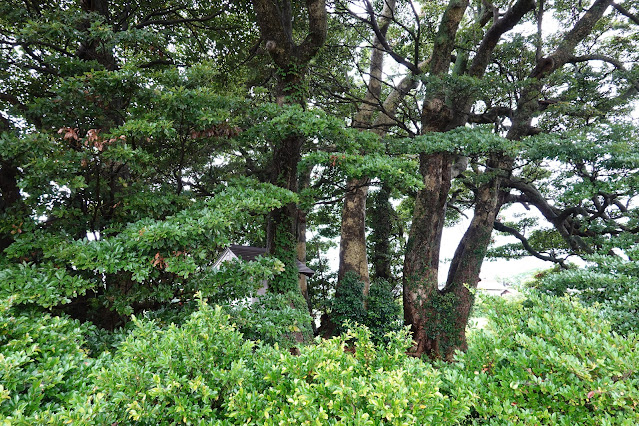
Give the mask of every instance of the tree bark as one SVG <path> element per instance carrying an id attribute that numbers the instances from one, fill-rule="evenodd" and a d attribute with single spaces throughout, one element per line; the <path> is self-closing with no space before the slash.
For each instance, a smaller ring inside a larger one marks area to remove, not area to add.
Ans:
<path id="1" fill-rule="evenodd" d="M 115 71 L 117 68 L 117 63 L 114 55 L 111 50 L 100 48 L 101 41 L 94 39 L 88 39 L 79 46 L 77 53 L 78 58 L 88 61 L 95 60 L 108 71 Z M 94 12 L 104 17 L 107 22 L 109 22 L 109 4 L 108 0 L 81 0 L 81 7 L 86 13 Z M 84 32 L 88 30 L 93 22 L 87 20 L 81 24 L 80 30 Z"/>
<path id="2" fill-rule="evenodd" d="M 437 327 L 438 317 L 438 308 L 434 303 L 438 294 L 438 278 L 440 247 L 446 209 L 446 205 L 451 183 L 451 162 L 450 155 L 446 153 L 436 153 L 434 154 L 420 154 L 420 172 L 423 177 L 425 188 L 419 191 L 416 197 L 412 223 L 407 244 L 403 272 L 403 294 L 405 323 L 411 326 L 416 344 L 412 351 L 417 355 L 427 354 L 432 357 L 440 353 L 439 337 L 433 326 Z"/>
<path id="3" fill-rule="evenodd" d="M 489 181 L 481 185 L 477 190 L 473 217 L 455 252 L 449 271 L 445 287 L 442 291 L 443 294 L 451 294 L 450 298 L 454 301 L 455 307 L 449 320 L 451 325 L 450 332 L 441 337 L 444 342 L 442 346 L 447 349 L 441 356 L 446 359 L 452 359 L 455 350 L 467 350 L 466 333 L 466 328 L 473 304 L 474 298 L 470 290 L 477 288 L 481 267 L 490 243 L 493 226 L 502 204 L 503 196 L 501 189 L 504 175 L 512 166 L 512 159 L 496 154 L 489 157 L 487 168 L 491 174 Z"/>
<path id="4" fill-rule="evenodd" d="M 420 172 L 423 177 L 424 188 L 419 190 L 415 202 L 412 224 L 406 249 L 403 273 L 404 322 L 411 326 L 415 343 L 413 351 L 418 356 L 425 354 L 436 358 L 442 352 L 439 341 L 441 320 L 438 318 L 443 310 L 439 305 L 438 275 L 440 246 L 446 210 L 446 205 L 452 177 L 451 173 L 452 155 L 441 152 L 432 154 L 421 153 L 419 157 Z M 443 14 L 432 52 L 429 73 L 433 76 L 444 75 L 449 72 L 451 55 L 454 48 L 457 31 L 469 1 L 451 0 Z M 425 100 L 421 115 L 422 133 L 448 131 L 454 113 L 446 102 L 446 95 L 442 90 L 433 93 Z"/>
<path id="5" fill-rule="evenodd" d="M 365 228 L 366 210 L 366 201 L 368 189 L 369 179 L 365 178 L 357 179 L 349 179 L 342 212 L 338 278 L 338 282 L 341 282 L 347 272 L 352 271 L 356 273 L 364 284 L 363 294 L 368 294 L 370 282 L 367 257 Z"/>
<path id="6" fill-rule="evenodd" d="M 450 316 L 438 314 L 447 322 L 440 329 L 447 330 L 437 343 L 443 351 L 438 355 L 446 359 L 451 359 L 456 349 L 467 350 L 465 330 L 473 302 L 469 288 L 476 288 L 482 263 L 489 244 L 494 222 L 505 197 L 502 189 L 514 163 L 514 159 L 501 154 L 490 154 L 488 160 L 486 173 L 492 173 L 487 183 L 480 185 L 476 194 L 474 215 L 470 225 L 456 250 L 449 272 L 446 285 L 441 294 L 443 300 L 453 304 L 454 308 Z M 532 118 L 538 110 L 542 80 L 567 62 L 578 43 L 590 33 L 611 2 L 603 0 L 595 2 L 592 6 L 567 34 L 564 41 L 550 57 L 538 59 L 535 67 L 530 76 L 531 84 L 525 87 L 521 94 L 507 138 L 513 140 L 518 140 L 530 134 Z M 505 14 L 503 19 L 510 19 L 519 15 L 518 19 L 531 8 L 529 3 L 524 0 L 519 2 Z M 496 22 L 487 35 L 496 27 L 507 30 L 512 25 L 504 26 Z M 475 75 L 483 75 L 482 67 L 471 67 Z M 481 59 L 485 64 L 487 60 Z M 515 7 L 521 4 L 521 8 Z"/>
<path id="7" fill-rule="evenodd" d="M 293 20 L 291 2 L 287 0 L 276 2 L 272 0 L 252 0 L 262 38 L 273 62 L 277 69 L 277 83 L 274 94 L 279 105 L 294 103 L 305 105 L 303 94 L 299 89 L 299 85 L 304 79 L 308 63 L 317 53 L 326 40 L 327 28 L 327 16 L 325 0 L 306 0 L 308 23 L 307 35 L 299 45 L 295 43 L 293 37 Z M 267 220 L 267 252 L 281 259 L 286 267 L 285 273 L 271 283 L 270 290 L 278 292 L 286 292 L 299 286 L 296 262 L 298 248 L 299 222 L 300 212 L 296 204 L 290 204 L 272 212 Z M 289 135 L 282 140 L 273 142 L 273 155 L 271 171 L 271 183 L 294 192 L 298 192 L 298 174 L 297 167 L 301 158 L 302 148 L 305 141 L 303 137 L 298 135 Z"/>
<path id="8" fill-rule="evenodd" d="M 364 284 L 363 294 L 368 295 L 370 284 L 365 231 L 366 227 L 366 201 L 368 193 L 369 177 L 357 178 L 353 177 L 348 179 L 342 214 L 338 276 L 338 287 L 347 272 L 351 271 L 358 275 Z M 379 110 L 380 100 L 382 89 L 382 76 L 384 61 L 384 53 L 379 36 L 375 36 L 371 58 L 367 91 L 364 99 L 360 105 L 353 121 L 353 127 L 364 130 L 372 128 L 373 113 Z M 395 0 L 386 0 L 378 24 L 380 36 L 385 37 L 387 30 L 395 9 Z M 381 137 L 384 131 L 378 131 Z"/>

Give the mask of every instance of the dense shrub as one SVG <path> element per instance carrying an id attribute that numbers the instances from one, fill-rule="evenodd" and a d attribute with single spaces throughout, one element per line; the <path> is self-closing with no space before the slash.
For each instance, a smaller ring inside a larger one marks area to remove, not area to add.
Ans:
<path id="1" fill-rule="evenodd" d="M 238 424 L 282 424 L 299 425 L 348 424 L 367 425 L 390 424 L 454 424 L 462 420 L 468 412 L 470 391 L 452 388 L 446 396 L 440 390 L 441 381 L 439 373 L 428 364 L 405 355 L 406 349 L 412 344 L 406 330 L 389 334 L 389 344 L 377 347 L 371 340 L 370 331 L 362 326 L 356 326 L 340 337 L 319 341 L 317 345 L 303 347 L 298 357 L 269 346 L 263 346 L 255 354 L 251 362 L 253 375 L 252 380 L 245 382 L 227 402 L 228 415 Z"/>
<path id="2" fill-rule="evenodd" d="M 377 341 L 389 332 L 401 330 L 403 326 L 402 307 L 397 301 L 392 291 L 392 284 L 385 280 L 374 280 L 371 284 L 368 296 L 366 300 L 366 318 L 364 323 L 370 330 L 374 341 Z"/>
<path id="3" fill-rule="evenodd" d="M 344 335 L 297 348 L 296 354 L 276 344 L 256 343 L 244 338 L 223 308 L 213 308 L 202 302 L 181 326 L 169 325 L 148 318 L 134 319 L 132 328 L 113 354 L 106 352 L 92 360 L 81 346 L 85 334 L 92 331 L 73 320 L 42 314 L 38 311 L 17 312 L 5 301 L 0 312 L 0 338 L 2 342 L 0 358 L 0 424 L 130 424 L 153 425 L 178 424 L 425 424 L 632 425 L 639 424 L 639 338 L 634 334 L 619 336 L 590 308 L 563 298 L 533 293 L 526 299 L 511 301 L 490 298 L 481 305 L 489 320 L 487 330 L 473 330 L 469 335 L 469 351 L 458 355 L 455 363 L 433 365 L 405 354 L 411 343 L 407 329 L 386 334 L 386 344 L 374 344 L 370 329 L 354 324 Z"/>
<path id="4" fill-rule="evenodd" d="M 10 298 L 0 302 L 0 424 L 20 424 L 29 425 L 42 423 L 61 410 L 77 395 L 89 392 L 88 374 L 95 365 L 95 361 L 89 358 L 86 350 L 82 348 L 88 327 L 66 317 L 52 316 L 35 309 L 16 311 L 11 305 Z"/>
<path id="5" fill-rule="evenodd" d="M 355 273 L 348 271 L 345 275 L 337 287 L 330 306 L 330 319 L 336 325 L 335 334 L 339 334 L 346 331 L 344 324 L 348 321 L 355 323 L 363 324 L 366 317 L 366 312 L 364 306 L 363 288 L 364 284 Z"/>
<path id="6" fill-rule="evenodd" d="M 259 297 L 253 304 L 239 303 L 227 307 L 231 318 L 245 338 L 255 341 L 259 341 L 269 344 L 277 344 L 285 348 L 295 346 L 301 342 L 309 342 L 312 338 L 311 318 L 305 301 L 299 291 L 282 294 L 268 293 Z"/>
<path id="7" fill-rule="evenodd" d="M 639 269 L 639 260 L 628 260 L 615 256 L 594 256 L 589 259 L 594 262 L 584 268 L 567 270 L 557 273 L 548 273 L 532 284 L 539 289 L 555 295 L 571 294 L 587 305 L 595 307 L 602 317 L 611 322 L 614 329 L 621 333 L 628 333 L 639 330 Z M 637 259 L 639 255 L 639 245 L 627 251 L 632 259 Z"/>
<path id="8" fill-rule="evenodd" d="M 95 386 L 92 397 L 72 408 L 63 416 L 58 416 L 60 421 L 80 423 L 101 424 L 197 424 L 203 420 L 223 419 L 222 404 L 248 373 L 244 363 L 252 352 L 252 343 L 246 340 L 228 321 L 228 317 L 221 308 L 214 308 L 202 303 L 200 308 L 181 326 L 158 327 L 153 320 L 134 320 L 135 328 L 122 343 L 109 364 L 93 375 Z"/>
<path id="9" fill-rule="evenodd" d="M 465 387 L 474 393 L 472 424 L 538 424 L 589 425 L 617 424 L 632 425 L 639 424 L 639 357 L 639 338 L 633 334 L 624 337 L 612 332 L 609 324 L 601 320 L 595 311 L 567 299 L 532 293 L 527 299 L 511 302 L 497 298 L 488 301 L 489 329 L 471 335 L 468 353 L 459 356 L 456 364 L 442 367 L 450 371 L 444 375 L 448 388 Z"/>
<path id="10" fill-rule="evenodd" d="M 75 401 L 75 406 L 54 418 L 55 422 L 69 422 L 91 424 L 260 424 L 381 424 L 423 424 L 427 423 L 452 424 L 461 420 L 468 412 L 470 392 L 456 388 L 446 395 L 439 390 L 441 382 L 438 372 L 426 363 L 406 356 L 405 351 L 411 343 L 406 330 L 389 335 L 389 344 L 375 347 L 367 329 L 359 326 L 340 337 L 300 347 L 299 357 L 277 346 L 260 344 L 254 352 L 254 344 L 244 339 L 221 308 L 213 308 L 201 303 L 200 309 L 181 327 L 158 328 L 153 321 L 135 320 L 136 328 L 125 340 L 109 364 L 94 374 L 95 387 L 92 393 Z"/>

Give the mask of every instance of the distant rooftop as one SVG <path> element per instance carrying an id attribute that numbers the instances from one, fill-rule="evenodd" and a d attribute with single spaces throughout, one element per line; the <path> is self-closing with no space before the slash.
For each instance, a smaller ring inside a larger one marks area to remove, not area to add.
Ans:
<path id="1" fill-rule="evenodd" d="M 236 256 L 244 261 L 253 261 L 258 256 L 266 254 L 266 248 L 258 247 L 235 245 L 230 245 L 228 249 L 231 252 Z M 310 277 L 314 275 L 315 271 L 314 271 L 298 260 L 296 260 L 299 273 L 301 273 Z"/>

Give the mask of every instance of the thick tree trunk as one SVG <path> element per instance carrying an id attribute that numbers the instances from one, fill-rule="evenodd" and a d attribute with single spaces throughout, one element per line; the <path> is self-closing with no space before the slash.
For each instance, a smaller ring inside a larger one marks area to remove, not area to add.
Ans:
<path id="1" fill-rule="evenodd" d="M 513 167 L 513 159 L 497 154 L 489 155 L 487 173 L 492 173 L 487 182 L 479 187 L 476 196 L 475 213 L 470 225 L 457 249 L 450 268 L 446 286 L 443 291 L 429 293 L 435 303 L 429 302 L 429 306 L 437 305 L 438 309 L 432 313 L 438 333 L 435 338 L 430 338 L 424 346 L 427 351 L 434 346 L 438 351 L 434 354 L 450 361 L 456 349 L 467 349 L 465 330 L 472 306 L 473 298 L 467 287 L 476 288 L 479 278 L 479 273 L 490 239 L 494 222 L 503 201 L 501 189 L 503 180 Z M 537 64 L 530 76 L 534 81 L 522 91 L 513 119 L 513 123 L 507 135 L 509 139 L 518 140 L 530 134 L 532 130 L 531 123 L 534 116 L 538 111 L 542 80 L 567 62 L 579 41 L 587 36 L 610 4 L 609 0 L 598 0 L 593 5 L 566 35 L 563 42 L 549 58 L 538 58 Z M 512 19 L 518 19 L 530 9 L 530 1 L 521 0 L 502 17 L 503 26 L 498 21 L 487 34 L 487 41 L 495 28 L 506 30 L 511 27 Z M 477 65 L 477 57 L 473 65 L 475 71 L 471 74 L 479 76 L 483 74 L 483 65 Z M 418 340 L 418 352 L 420 348 Z"/>
<path id="2" fill-rule="evenodd" d="M 307 231 L 307 212 L 301 209 L 298 209 L 298 213 L 297 228 L 296 232 L 297 236 L 297 250 L 296 248 L 297 260 L 305 264 L 306 264 L 307 260 L 306 229 Z M 298 282 L 300 290 L 306 302 L 310 312 L 312 313 L 311 307 L 309 303 L 309 296 L 308 291 L 307 276 L 303 274 L 298 274 Z M 300 179 L 299 181 L 300 189 L 309 188 L 311 177 L 311 168 L 310 168 L 300 174 Z"/>
<path id="3" fill-rule="evenodd" d="M 447 200 L 452 178 L 452 159 L 450 154 L 441 152 L 432 154 L 420 153 L 420 172 L 423 177 L 424 188 L 419 190 L 415 203 L 412 223 L 404 261 L 403 280 L 404 320 L 411 327 L 415 344 L 413 351 L 416 356 L 426 355 L 437 358 L 444 350 L 440 346 L 440 336 L 447 331 L 440 329 L 448 322 L 441 316 L 449 316 L 449 310 L 438 288 L 438 275 L 440 246 L 445 217 Z M 442 16 L 432 52 L 429 71 L 432 76 L 444 75 L 449 72 L 451 54 L 455 46 L 456 33 L 469 2 L 462 0 L 451 0 Z M 447 103 L 446 95 L 442 90 L 430 94 L 429 98 L 425 100 L 421 115 L 422 133 L 448 131 L 453 121 L 453 112 Z"/>
<path id="4" fill-rule="evenodd" d="M 404 261 L 403 280 L 404 322 L 411 326 L 416 345 L 412 350 L 416 355 L 427 354 L 435 357 L 441 352 L 438 335 L 439 319 L 442 310 L 439 304 L 438 275 L 440 247 L 445 215 L 447 198 L 451 183 L 451 159 L 449 154 L 444 153 L 420 154 L 420 171 L 424 179 L 424 188 L 418 192 Z"/>
<path id="5" fill-rule="evenodd" d="M 452 359 L 455 350 L 467 351 L 466 328 L 474 300 L 470 290 L 477 288 L 481 267 L 490 242 L 494 223 L 501 207 L 503 198 L 501 188 L 504 176 L 512 166 L 512 160 L 503 156 L 495 155 L 488 160 L 488 168 L 494 174 L 487 183 L 480 185 L 476 193 L 474 214 L 471 222 L 456 250 L 450 266 L 446 285 L 442 292 L 454 300 L 454 307 L 450 317 L 450 332 L 441 337 L 445 342 L 446 353 L 441 354 L 444 359 Z"/>
<path id="6" fill-rule="evenodd" d="M 359 179 L 350 179 L 348 185 L 343 207 L 339 259 L 338 281 L 342 280 L 347 272 L 352 271 L 358 275 L 364 284 L 363 294 L 368 294 L 370 283 L 367 257 L 365 229 L 366 207 L 366 201 L 369 181 L 366 177 Z"/>
<path id="7" fill-rule="evenodd" d="M 284 292 L 292 290 L 299 285 L 296 261 L 297 257 L 298 228 L 299 209 L 295 203 L 291 203 L 271 212 L 268 218 L 267 227 L 267 242 L 266 246 L 267 252 L 273 254 L 285 264 L 285 272 L 276 277 L 269 285 L 269 289 L 276 292 Z M 271 183 L 294 192 L 298 192 L 298 185 L 297 166 L 301 158 L 301 150 L 304 139 L 297 136 L 289 136 L 276 144 L 273 155 L 271 175 Z"/>
<path id="8" fill-rule="evenodd" d="M 101 46 L 102 40 L 89 38 L 79 46 L 77 53 L 78 58 L 88 61 L 95 60 L 107 70 L 112 71 L 117 70 L 117 63 L 114 55 L 112 51 Z M 86 12 L 94 12 L 99 14 L 109 23 L 109 0 L 81 0 L 81 8 Z M 93 22 L 87 20 L 81 24 L 80 31 L 88 31 Z"/>
<path id="9" fill-rule="evenodd" d="M 355 272 L 364 284 L 363 293 L 367 296 L 370 286 L 370 282 L 366 243 L 366 201 L 368 193 L 369 177 L 357 178 L 353 177 L 348 179 L 342 213 L 339 266 L 338 271 L 338 286 L 347 272 Z M 379 38 L 375 37 L 372 50 L 367 91 L 364 99 L 360 105 L 353 121 L 353 127 L 364 130 L 372 128 L 373 115 L 379 108 L 382 89 L 382 77 L 384 61 L 384 55 Z M 395 0 L 386 0 L 378 24 L 381 36 L 385 36 L 387 30 L 395 9 Z M 383 135 L 381 128 L 377 133 Z"/>
<path id="10" fill-rule="evenodd" d="M 317 53 L 326 40 L 327 30 L 327 17 L 325 0 L 307 0 L 305 5 L 308 17 L 307 36 L 297 45 L 293 38 L 293 25 L 292 6 L 289 0 L 275 2 L 271 0 L 252 0 L 261 35 L 265 42 L 265 47 L 278 70 L 277 75 L 278 82 L 275 91 L 275 96 L 279 105 L 287 103 L 297 103 L 304 105 L 305 101 L 298 87 L 305 77 L 307 64 Z M 300 212 L 295 203 L 273 211 L 269 216 L 267 226 L 267 251 L 277 257 L 285 263 L 286 271 L 270 284 L 270 290 L 278 292 L 290 291 L 299 286 L 296 262 L 298 247 L 299 224 Z M 279 141 L 274 141 L 271 174 L 271 183 L 297 193 L 298 187 L 298 174 L 297 167 L 300 160 L 304 138 L 297 135 L 290 135 Z"/>

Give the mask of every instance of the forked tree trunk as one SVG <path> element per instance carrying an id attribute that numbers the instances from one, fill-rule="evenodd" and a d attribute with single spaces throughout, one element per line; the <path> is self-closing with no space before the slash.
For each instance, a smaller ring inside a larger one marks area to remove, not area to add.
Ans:
<path id="1" fill-rule="evenodd" d="M 452 155 L 441 152 L 430 154 L 422 153 L 419 157 L 421 174 L 423 178 L 424 188 L 420 189 L 417 194 L 404 262 L 403 281 L 404 317 L 406 324 L 411 326 L 415 343 L 413 350 L 414 354 L 419 356 L 425 354 L 436 358 L 442 352 L 440 337 L 447 332 L 440 327 L 447 322 L 439 318 L 452 308 L 442 300 L 438 287 L 438 275 L 441 239 L 445 218 L 447 200 L 452 178 Z M 430 61 L 430 75 L 435 76 L 445 75 L 449 72 L 451 54 L 454 48 L 457 31 L 469 2 L 462 0 L 451 0 L 442 16 Z M 449 131 L 453 116 L 453 112 L 447 103 L 446 94 L 442 91 L 435 91 L 424 103 L 421 117 L 422 133 Z"/>
<path id="2" fill-rule="evenodd" d="M 411 350 L 417 355 L 425 354 L 434 355 L 440 353 L 439 332 L 441 310 L 437 303 L 439 302 L 438 277 L 441 239 L 444 225 L 447 198 L 451 183 L 451 159 L 449 154 L 444 153 L 420 154 L 420 171 L 424 179 L 424 189 L 420 190 L 416 198 L 411 228 L 405 254 L 403 274 L 403 294 L 405 323 L 411 326 L 416 346 Z"/>
<path id="3" fill-rule="evenodd" d="M 426 322 L 423 318 L 415 318 L 419 322 L 411 324 L 415 333 L 416 354 L 426 354 L 451 360 L 455 350 L 466 348 L 465 330 L 473 301 L 467 287 L 476 287 L 482 262 L 489 244 L 493 225 L 501 204 L 501 186 L 504 176 L 512 170 L 513 159 L 497 154 L 489 155 L 487 170 L 494 170 L 488 182 L 480 186 L 476 195 L 475 215 L 455 254 L 445 289 L 438 292 L 435 278 L 430 270 L 422 281 L 427 287 L 417 286 L 418 292 L 408 300 L 429 317 Z M 507 139 L 518 140 L 532 133 L 532 120 L 539 109 L 543 79 L 567 63 L 572 56 L 576 45 L 589 34 L 611 4 L 611 0 L 597 0 L 567 34 L 553 54 L 546 58 L 538 58 L 536 65 L 530 75 L 530 84 L 522 90 Z M 437 190 L 428 176 L 437 171 L 435 167 L 427 167 L 424 179 L 427 191 Z M 428 108 L 425 115 L 428 123 L 442 124 L 441 116 L 431 120 L 433 108 Z M 407 255 L 405 272 L 414 272 L 415 259 Z M 509 12 L 520 14 L 525 11 L 525 0 L 516 3 L 521 9 L 512 8 Z M 439 243 L 431 240 L 431 245 L 424 250 L 424 254 L 432 253 Z M 422 233 L 411 229 L 411 234 L 423 241 Z M 404 275 L 410 285 L 418 276 Z M 425 215 L 419 214 L 417 206 L 414 219 Z M 438 107 L 438 103 L 430 102 L 427 106 Z M 424 226 L 423 219 L 418 224 Z"/>

